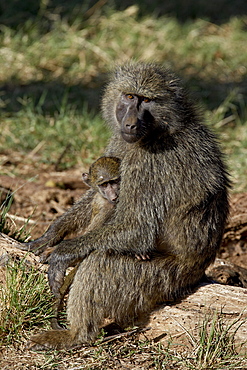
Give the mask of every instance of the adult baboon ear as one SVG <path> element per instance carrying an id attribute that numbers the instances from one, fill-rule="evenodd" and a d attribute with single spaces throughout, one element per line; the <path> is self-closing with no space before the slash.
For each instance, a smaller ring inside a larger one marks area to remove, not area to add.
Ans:
<path id="1" fill-rule="evenodd" d="M 83 182 L 89 186 L 91 186 L 91 182 L 89 177 L 89 173 L 82 173 L 82 178 Z"/>

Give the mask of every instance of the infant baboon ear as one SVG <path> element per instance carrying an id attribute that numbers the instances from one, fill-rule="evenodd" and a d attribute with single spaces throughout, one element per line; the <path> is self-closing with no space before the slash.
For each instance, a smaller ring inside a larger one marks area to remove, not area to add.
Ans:
<path id="1" fill-rule="evenodd" d="M 82 179 L 85 184 L 89 186 L 91 186 L 90 178 L 89 177 L 89 173 L 82 173 Z"/>

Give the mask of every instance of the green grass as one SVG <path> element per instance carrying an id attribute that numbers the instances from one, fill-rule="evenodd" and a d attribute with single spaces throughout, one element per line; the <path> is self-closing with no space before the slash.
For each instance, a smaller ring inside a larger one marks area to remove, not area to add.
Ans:
<path id="1" fill-rule="evenodd" d="M 119 345 L 98 345 L 97 351 L 97 361 L 102 360 L 101 365 L 104 369 L 103 363 L 110 360 L 105 358 L 110 354 L 114 358 L 129 359 L 130 361 L 142 356 L 146 358 L 145 369 L 147 365 L 155 369 L 179 369 L 183 370 L 187 369 L 202 370 L 216 370 L 245 369 L 247 362 L 247 358 L 243 355 L 239 355 L 235 347 L 235 336 L 239 327 L 246 324 L 246 320 L 242 319 L 241 315 L 230 323 L 226 324 L 221 313 L 215 312 L 213 315 L 207 314 L 202 322 L 198 324 L 198 332 L 194 333 L 186 331 L 192 346 L 189 350 L 188 347 L 176 344 L 176 340 L 171 340 L 167 345 L 155 344 L 149 341 L 136 341 L 132 340 L 123 342 Z"/>
<path id="2" fill-rule="evenodd" d="M 232 191 L 237 192 L 246 191 L 247 189 L 246 177 L 247 159 L 247 107 L 243 97 L 238 90 L 233 90 L 218 108 L 212 111 L 207 110 L 205 114 L 205 119 L 212 128 L 218 135 L 222 149 L 225 155 L 225 160 L 231 176 L 232 186 Z"/>
<path id="3" fill-rule="evenodd" d="M 194 347 L 192 353 L 185 355 L 187 356 L 179 355 L 177 356 L 178 362 L 182 364 L 187 369 L 209 370 L 224 369 L 242 369 L 244 358 L 237 353 L 235 346 L 235 336 L 240 326 L 245 325 L 247 320 L 242 319 L 241 314 L 234 320 L 230 323 L 225 323 L 222 314 L 215 312 L 214 315 L 207 314 L 201 324 L 199 324 L 199 335 L 195 336 L 188 332 L 188 335 Z"/>
<path id="4" fill-rule="evenodd" d="M 8 192 L 10 193 L 5 194 L 5 198 L 0 206 L 0 233 L 2 233 L 8 235 L 12 238 L 21 242 L 25 242 L 29 236 L 29 227 L 28 223 L 31 217 L 29 217 L 23 225 L 19 228 L 17 228 L 8 222 L 9 221 L 7 215 L 11 207 L 13 200 L 13 195 L 15 194 Z M 1 195 L 1 190 L 0 192 L 0 197 Z"/>
<path id="5" fill-rule="evenodd" d="M 1 284 L 0 297 L 0 346 L 23 340 L 23 334 L 36 327 L 43 327 L 47 325 L 52 314 L 52 301 L 51 294 L 49 290 L 45 274 L 32 267 L 28 267 L 23 259 L 22 262 L 9 264 L 6 269 L 5 284 Z"/>
<path id="6" fill-rule="evenodd" d="M 52 115 L 45 112 L 42 107 L 42 100 L 46 95 L 42 95 L 40 100 L 36 106 L 34 106 L 32 99 L 26 97 L 21 100 L 21 109 L 10 117 L 6 116 L 1 138 L 0 139 L 2 146 L 9 150 L 22 151 L 29 153 L 33 151 L 38 154 L 42 153 L 40 158 L 43 162 L 52 164 L 56 163 L 64 152 L 65 148 L 67 148 L 61 169 L 65 169 L 72 166 L 77 163 L 87 162 L 91 162 L 96 153 L 100 153 L 106 144 L 109 134 L 107 130 L 102 124 L 100 117 L 89 111 L 85 105 L 80 113 L 70 105 L 63 101 L 58 111 Z"/>
<path id="7" fill-rule="evenodd" d="M 35 15 L 15 27 L 8 26 L 8 18 L 4 19 L 0 37 L 0 59 L 1 63 L 0 78 L 2 87 L 0 93 L 0 105 L 2 109 L 2 116 L 0 144 L 2 152 L 16 150 L 27 154 L 33 151 L 38 154 L 38 160 L 55 165 L 61 156 L 60 170 L 71 167 L 77 164 L 89 163 L 103 153 L 110 134 L 103 124 L 99 112 L 99 103 L 108 70 L 116 63 L 122 63 L 131 58 L 148 61 L 153 60 L 170 65 L 183 79 L 187 88 L 192 92 L 204 110 L 206 120 L 218 133 L 225 153 L 234 185 L 233 192 L 247 190 L 245 177 L 247 142 L 246 131 L 246 103 L 243 97 L 247 90 L 246 77 L 247 71 L 246 28 L 247 16 L 229 18 L 225 23 L 217 24 L 204 19 L 192 19 L 188 17 L 183 23 L 171 16 L 154 17 L 155 10 L 149 14 L 134 5 L 121 11 L 114 11 L 108 4 L 100 6 L 97 10 L 90 8 L 89 1 L 86 6 L 90 10 L 87 14 L 79 8 L 75 11 L 67 9 L 72 18 L 68 18 L 63 14 L 65 3 L 61 7 L 61 15 L 58 8 L 49 7 L 49 2 L 40 1 L 40 11 L 32 9 Z"/>

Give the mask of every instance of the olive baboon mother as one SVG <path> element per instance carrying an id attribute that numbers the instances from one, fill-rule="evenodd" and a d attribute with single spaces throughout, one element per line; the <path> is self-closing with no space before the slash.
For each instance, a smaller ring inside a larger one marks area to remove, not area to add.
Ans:
<path id="1" fill-rule="evenodd" d="M 81 261 L 70 292 L 68 302 L 68 319 L 70 326 L 68 330 L 46 332 L 31 338 L 31 344 L 35 347 L 45 346 L 58 348 L 69 347 L 81 343 L 89 343 L 95 340 L 104 318 L 109 317 L 122 327 L 126 326 L 143 313 L 151 310 L 157 302 L 175 299 L 199 281 L 207 267 L 214 259 L 220 244 L 228 212 L 228 198 L 227 193 L 228 181 L 220 150 L 214 136 L 200 121 L 194 107 L 179 81 L 170 71 L 154 64 L 132 62 L 121 67 L 117 67 L 106 87 L 102 105 L 104 118 L 114 132 L 106 152 L 107 156 L 115 156 L 121 159 L 121 180 L 119 198 L 114 217 L 111 223 L 77 238 L 61 241 L 71 230 L 79 229 L 90 220 L 91 204 L 93 194 L 90 190 L 79 202 L 53 224 L 43 236 L 29 245 L 31 249 L 39 245 L 50 246 L 60 242 L 50 258 L 49 277 L 50 284 L 55 295 L 61 285 L 66 268 L 76 262 Z M 136 255 L 150 255 L 150 261 L 138 261 Z"/>

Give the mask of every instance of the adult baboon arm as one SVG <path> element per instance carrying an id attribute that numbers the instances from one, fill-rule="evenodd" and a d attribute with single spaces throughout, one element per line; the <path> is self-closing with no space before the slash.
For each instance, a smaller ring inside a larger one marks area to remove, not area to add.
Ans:
<path id="1" fill-rule="evenodd" d="M 95 195 L 95 191 L 90 188 L 85 194 L 78 202 L 65 213 L 56 219 L 55 221 L 41 237 L 31 242 L 23 243 L 17 247 L 22 250 L 32 251 L 37 255 L 41 255 L 46 249 L 54 246 L 64 239 L 64 237 L 74 232 L 83 233 L 90 223 L 92 211 L 91 203 Z"/>
<path id="2" fill-rule="evenodd" d="M 110 254 L 119 253 L 123 255 L 133 255 L 133 258 L 141 254 L 149 256 L 155 247 L 155 233 L 148 235 L 142 231 L 147 229 L 148 225 L 143 226 L 134 228 L 129 225 L 119 223 L 106 225 L 100 229 L 94 230 L 80 237 L 62 241 L 51 255 L 49 261 L 49 265 L 48 276 L 51 289 L 55 296 L 59 296 L 59 290 L 62 284 L 67 267 L 71 266 L 82 260 L 95 250 L 100 250 L 103 252 L 107 252 Z"/>

